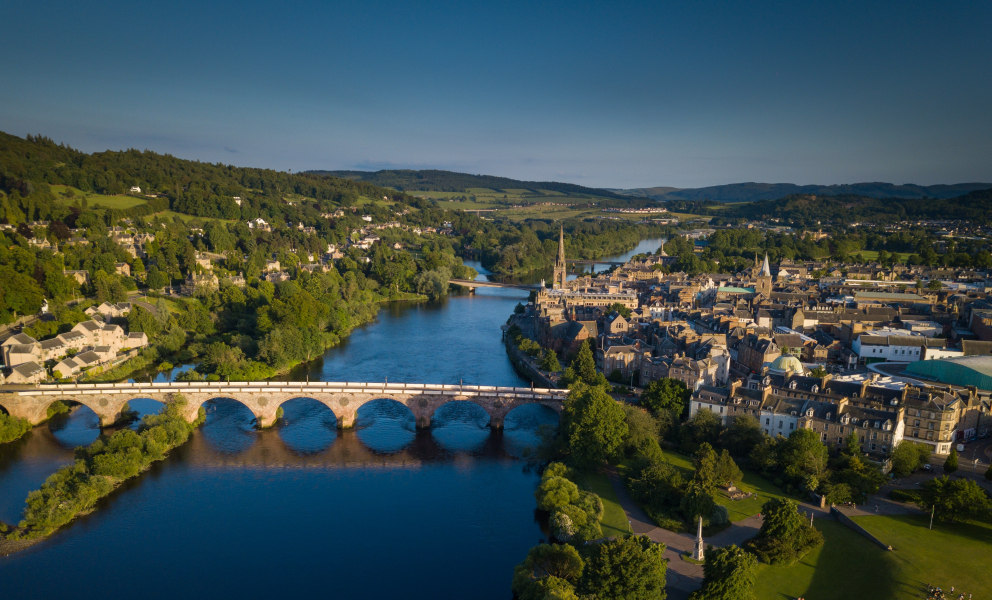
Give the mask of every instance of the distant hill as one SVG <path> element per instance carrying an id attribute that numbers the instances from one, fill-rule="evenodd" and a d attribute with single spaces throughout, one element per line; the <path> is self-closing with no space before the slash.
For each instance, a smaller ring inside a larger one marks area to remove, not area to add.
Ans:
<path id="1" fill-rule="evenodd" d="M 956 197 L 975 191 L 992 188 L 992 183 L 967 183 L 925 186 L 910 184 L 899 185 L 881 182 L 829 185 L 799 185 L 787 183 L 750 183 L 745 183 L 684 189 L 659 187 L 624 190 L 620 193 L 636 197 L 647 197 L 657 200 L 702 200 L 707 199 L 719 202 L 750 202 L 764 200 L 774 200 L 797 194 L 827 196 L 853 195 L 875 198 L 895 198 L 912 199 L 933 198 L 944 199 Z"/>
<path id="2" fill-rule="evenodd" d="M 465 192 L 472 188 L 486 188 L 498 191 L 527 189 L 533 191 L 546 190 L 569 195 L 577 194 L 619 199 L 626 197 L 612 191 L 559 182 L 545 182 L 523 181 L 502 177 L 486 175 L 475 175 L 439 170 L 423 170 L 339 171 L 312 170 L 305 173 L 367 182 L 377 186 L 390 187 L 403 192 L 420 191 Z"/>
<path id="3" fill-rule="evenodd" d="M 773 200 L 761 200 L 710 212 L 723 218 L 744 218 L 749 220 L 780 219 L 785 222 L 813 226 L 819 222 L 831 222 L 846 223 L 858 221 L 877 222 L 888 222 L 904 220 L 929 220 L 933 219 L 968 220 L 975 224 L 986 224 L 992 222 L 992 188 L 972 192 L 953 198 L 931 199 L 881 198 L 847 194 L 832 196 L 797 194 Z"/>

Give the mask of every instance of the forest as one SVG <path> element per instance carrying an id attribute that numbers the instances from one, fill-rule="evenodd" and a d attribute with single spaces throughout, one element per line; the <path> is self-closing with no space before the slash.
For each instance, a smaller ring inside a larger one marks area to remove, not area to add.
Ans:
<path id="1" fill-rule="evenodd" d="M 327 175 L 371 183 L 379 186 L 390 187 L 404 191 L 432 191 L 463 192 L 471 188 L 485 188 L 497 191 L 526 189 L 533 190 L 547 190 L 568 195 L 576 194 L 618 199 L 627 198 L 607 190 L 586 187 L 569 183 L 522 181 L 504 177 L 485 175 L 473 175 L 440 170 L 383 170 L 374 172 L 364 171 L 310 171 L 311 174 Z"/>
<path id="2" fill-rule="evenodd" d="M 729 207 L 725 209 L 707 213 L 728 219 L 739 218 L 750 220 L 780 219 L 784 224 L 807 227 L 814 227 L 821 223 L 833 222 L 847 224 L 853 222 L 888 223 L 906 220 L 966 220 L 975 225 L 985 225 L 992 222 L 992 190 L 979 190 L 951 199 L 922 199 L 876 198 L 854 195 L 820 196 L 800 194 L 774 200 L 765 200 Z"/>

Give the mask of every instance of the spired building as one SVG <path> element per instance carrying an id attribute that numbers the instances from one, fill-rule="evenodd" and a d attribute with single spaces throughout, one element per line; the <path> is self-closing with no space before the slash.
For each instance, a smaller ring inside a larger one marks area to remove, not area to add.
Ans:
<path id="1" fill-rule="evenodd" d="M 755 264 L 752 270 L 752 279 L 754 279 L 754 287 L 755 293 L 767 298 L 771 298 L 772 284 L 772 276 L 767 253 L 763 262 L 759 267 L 757 255 L 755 257 Z"/>
<path id="2" fill-rule="evenodd" d="M 554 267 L 552 284 L 553 289 L 565 289 L 566 285 L 566 280 L 567 274 L 563 235 L 563 226 L 560 231 L 558 254 Z"/>

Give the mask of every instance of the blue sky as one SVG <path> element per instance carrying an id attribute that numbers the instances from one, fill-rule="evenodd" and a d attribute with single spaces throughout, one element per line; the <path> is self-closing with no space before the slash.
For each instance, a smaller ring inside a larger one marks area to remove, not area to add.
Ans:
<path id="1" fill-rule="evenodd" d="M 992 2 L 580 2 L 208 2 L 15 2 L 0 0 L 0 130 L 19 135 L 38 132 L 86 151 L 137 147 L 205 161 L 283 169 L 435 168 L 609 187 L 673 186 L 691 187 L 748 181 L 830 184 L 875 181 L 926 184 L 992 180 Z"/>

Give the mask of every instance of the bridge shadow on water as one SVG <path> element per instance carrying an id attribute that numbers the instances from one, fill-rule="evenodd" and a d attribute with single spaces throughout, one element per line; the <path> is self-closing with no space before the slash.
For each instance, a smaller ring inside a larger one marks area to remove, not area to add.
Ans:
<path id="1" fill-rule="evenodd" d="M 503 429 L 489 429 L 489 414 L 472 402 L 451 402 L 439 408 L 429 429 L 417 430 L 412 412 L 400 403 L 386 399 L 370 402 L 360 409 L 353 429 L 338 429 L 334 414 L 324 404 L 301 397 L 284 403 L 282 416 L 271 429 L 257 430 L 252 412 L 234 400 L 218 400 L 205 403 L 206 422 L 193 436 L 183 453 L 192 461 L 213 467 L 235 466 L 305 468 L 327 468 L 361 466 L 417 466 L 428 462 L 453 460 L 458 454 L 484 458 L 529 458 L 541 441 L 540 431 L 556 427 L 558 416 L 552 409 L 537 404 L 520 406 L 505 417 Z"/>

